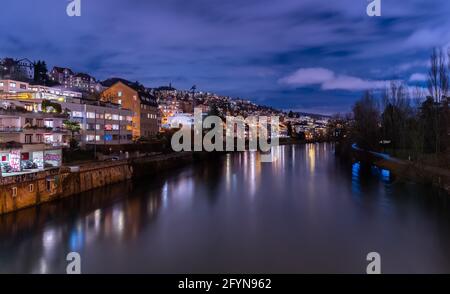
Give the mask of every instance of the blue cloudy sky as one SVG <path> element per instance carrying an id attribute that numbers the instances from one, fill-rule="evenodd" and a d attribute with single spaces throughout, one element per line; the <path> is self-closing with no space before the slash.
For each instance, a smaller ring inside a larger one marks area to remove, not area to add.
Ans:
<path id="1" fill-rule="evenodd" d="M 69 0 L 2 0 L 0 23 L 0 55 L 18 58 L 43 59 L 51 66 L 56 65 L 70 67 L 77 71 L 88 72 L 100 79 L 116 76 L 139 81 L 150 87 L 171 83 L 177 88 L 189 88 L 193 83 L 201 90 L 242 97 L 279 108 L 321 113 L 346 112 L 366 88 L 382 88 L 390 80 L 405 80 L 410 86 L 420 85 L 427 71 L 427 60 L 433 46 L 446 46 L 450 41 L 450 2 L 446 0 L 382 0 L 382 17 L 369 18 L 366 13 L 367 0 L 130 0 L 81 0 L 83 16 L 70 18 L 65 11 Z"/>

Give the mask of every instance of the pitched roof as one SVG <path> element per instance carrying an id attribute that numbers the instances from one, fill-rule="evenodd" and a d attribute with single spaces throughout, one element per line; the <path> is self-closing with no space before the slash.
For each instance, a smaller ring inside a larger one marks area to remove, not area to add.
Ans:
<path id="1" fill-rule="evenodd" d="M 69 73 L 70 74 L 74 75 L 73 74 L 73 72 L 70 68 L 66 68 L 54 66 L 52 71 L 55 71 L 59 73 L 64 73 L 64 72 L 66 69 Z"/>
<path id="2" fill-rule="evenodd" d="M 156 97 L 155 97 L 142 85 L 136 82 L 131 82 L 127 80 L 120 78 L 110 78 L 100 83 L 105 87 L 111 87 L 117 83 L 121 82 L 123 84 L 129 87 L 137 92 L 142 103 L 151 106 L 157 107 Z"/>

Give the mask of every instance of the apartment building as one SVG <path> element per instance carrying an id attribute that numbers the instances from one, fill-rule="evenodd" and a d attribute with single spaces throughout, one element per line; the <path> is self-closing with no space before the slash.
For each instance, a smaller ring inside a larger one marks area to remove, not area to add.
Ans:
<path id="1" fill-rule="evenodd" d="M 148 138 L 159 133 L 160 123 L 161 123 L 158 106 L 155 97 L 150 94 L 144 87 L 122 79 L 118 79 L 109 83 L 110 85 L 101 95 L 101 100 L 104 101 L 112 102 L 132 111 L 132 134 L 134 139 L 142 137 Z"/>
<path id="2" fill-rule="evenodd" d="M 67 132 L 63 127 L 63 121 L 67 119 L 67 115 L 54 113 L 47 113 L 31 110 L 21 101 L 0 99 L 0 163 L 2 176 L 13 173 L 29 170 L 40 170 L 50 167 L 57 167 L 61 165 L 62 159 L 62 154 L 61 149 L 65 144 Z"/>
<path id="3" fill-rule="evenodd" d="M 54 67 L 49 74 L 51 80 L 60 84 L 63 88 L 76 90 L 78 91 L 90 93 L 100 92 L 104 89 L 98 81 L 93 77 L 88 74 L 84 73 L 75 73 L 69 68 L 58 67 Z"/>
<path id="4" fill-rule="evenodd" d="M 27 110 L 37 112 L 51 112 L 55 111 L 67 114 L 67 118 L 80 123 L 81 131 L 75 135 L 77 139 L 82 146 L 93 144 L 102 145 L 111 145 L 128 144 L 132 143 L 132 111 L 124 108 L 120 105 L 106 102 L 83 99 L 82 93 L 69 90 L 62 87 L 49 87 L 37 85 L 28 85 L 28 89 L 19 93 L 15 92 L 0 92 L 0 98 L 11 100 L 20 101 Z M 46 107 L 53 102 L 53 106 Z M 55 108 L 54 103 L 60 106 Z"/>

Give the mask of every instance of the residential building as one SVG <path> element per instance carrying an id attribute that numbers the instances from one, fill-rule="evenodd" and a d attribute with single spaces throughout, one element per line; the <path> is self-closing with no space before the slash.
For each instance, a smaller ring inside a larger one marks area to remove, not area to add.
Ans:
<path id="1" fill-rule="evenodd" d="M 82 146 L 91 144 L 104 145 L 110 145 L 127 144 L 132 143 L 132 118 L 133 112 L 117 104 L 103 102 L 99 101 L 83 99 L 82 93 L 69 90 L 62 87 L 49 87 L 37 85 L 30 85 L 28 90 L 19 93 L 13 92 L 0 92 L 0 98 L 22 102 L 24 107 L 30 111 L 40 112 L 43 111 L 56 111 L 53 106 L 56 104 L 60 105 L 59 111 L 67 113 L 69 119 L 80 123 L 81 131 L 76 137 Z M 44 106 L 43 101 L 51 101 Z M 52 109 L 46 109 L 49 103 Z"/>
<path id="2" fill-rule="evenodd" d="M 14 80 L 0 80 L 0 93 L 15 93 L 24 92 L 29 90 L 29 85 L 28 83 Z"/>
<path id="3" fill-rule="evenodd" d="M 74 73 L 70 68 L 54 67 L 49 74 L 51 80 L 60 84 L 62 88 L 70 89 L 87 93 L 100 93 L 103 89 L 100 83 L 93 77 L 88 74 L 84 73 Z"/>
<path id="4" fill-rule="evenodd" d="M 115 145 L 128 144 L 132 143 L 132 111 L 122 108 L 118 105 L 114 105 L 110 103 L 105 103 L 98 101 L 90 101 L 82 100 L 81 103 L 69 102 L 60 102 L 62 109 L 69 110 L 70 120 L 79 122 L 81 127 L 80 134 L 77 135 L 79 142 L 83 145 L 88 145 L 92 144 L 101 145 Z"/>
<path id="5" fill-rule="evenodd" d="M 74 72 L 70 69 L 69 68 L 57 67 L 56 66 L 50 71 L 49 75 L 51 80 L 58 83 L 64 87 L 67 88 L 73 88 L 74 86 Z"/>
<path id="6" fill-rule="evenodd" d="M 0 158 L 1 172 L 2 176 L 14 173 L 25 171 L 41 170 L 50 167 L 57 167 L 61 165 L 62 157 L 61 147 L 65 145 L 65 137 L 67 133 L 63 126 L 63 121 L 67 119 L 67 115 L 54 113 L 47 113 L 27 110 L 27 108 L 23 102 L 16 100 L 8 100 L 0 99 Z"/>
<path id="7" fill-rule="evenodd" d="M 110 85 L 101 95 L 101 100 L 110 102 L 121 105 L 123 107 L 132 111 L 132 130 L 133 138 L 136 139 L 142 137 L 150 137 L 157 134 L 159 132 L 160 122 L 160 118 L 158 106 L 155 98 L 143 87 L 122 79 L 113 79 L 103 84 Z"/>
<path id="8" fill-rule="evenodd" d="M 34 63 L 27 59 L 22 59 L 18 60 L 11 58 L 4 58 L 0 60 L 0 79 L 14 79 L 26 81 L 31 81 L 34 77 Z"/>

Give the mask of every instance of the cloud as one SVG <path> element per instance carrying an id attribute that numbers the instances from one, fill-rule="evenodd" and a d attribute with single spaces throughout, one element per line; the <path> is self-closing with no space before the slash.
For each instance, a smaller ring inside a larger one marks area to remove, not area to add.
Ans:
<path id="1" fill-rule="evenodd" d="M 304 86 L 320 85 L 322 90 L 341 90 L 356 91 L 372 89 L 381 89 L 386 87 L 392 81 L 386 80 L 369 80 L 347 75 L 336 74 L 332 70 L 324 68 L 302 68 L 289 75 L 280 79 L 279 82 L 281 84 L 293 86 L 306 87 Z"/>
<path id="2" fill-rule="evenodd" d="M 409 81 L 412 82 L 422 82 L 427 80 L 427 75 L 422 73 L 414 73 L 410 76 Z"/>

